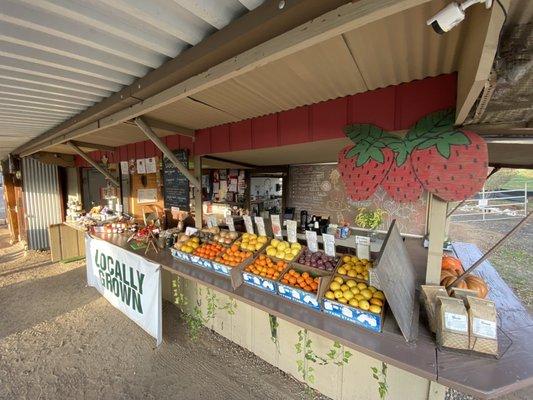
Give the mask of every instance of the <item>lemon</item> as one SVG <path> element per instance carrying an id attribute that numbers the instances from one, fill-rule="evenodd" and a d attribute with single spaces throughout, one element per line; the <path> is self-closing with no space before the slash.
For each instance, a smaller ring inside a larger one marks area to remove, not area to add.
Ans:
<path id="1" fill-rule="evenodd" d="M 339 282 L 335 281 L 330 284 L 330 288 L 332 291 L 336 291 L 340 289 L 341 286 Z"/>
<path id="2" fill-rule="evenodd" d="M 293 249 L 301 250 L 301 246 L 298 242 L 294 242 L 296 243 L 293 243 L 290 245 L 292 250 Z"/>
<path id="3" fill-rule="evenodd" d="M 340 289 L 343 291 L 349 290 L 350 288 L 348 285 L 344 284 L 342 285 L 341 285 Z"/>
<path id="4" fill-rule="evenodd" d="M 370 300 L 372 297 L 372 292 L 368 289 L 364 289 L 362 290 L 361 291 L 361 295 L 363 295 L 366 300 Z"/>
<path id="5" fill-rule="evenodd" d="M 347 304 L 348 302 L 349 301 L 344 298 L 339 298 L 338 301 L 344 304 Z"/>
<path id="6" fill-rule="evenodd" d="M 283 258 L 283 259 L 287 261 L 291 261 L 294 257 L 295 256 L 290 253 L 286 253 Z"/>
<path id="7" fill-rule="evenodd" d="M 334 281 L 338 282 L 339 284 L 343 284 L 344 282 L 343 278 L 339 276 L 335 276 L 334 279 Z"/>
<path id="8" fill-rule="evenodd" d="M 354 296 L 354 300 L 355 299 L 359 301 L 365 300 L 364 296 L 360 294 L 355 294 Z"/>
<path id="9" fill-rule="evenodd" d="M 300 249 L 296 248 L 292 248 L 290 251 L 290 253 L 294 256 L 295 256 L 299 253 Z"/>
<path id="10" fill-rule="evenodd" d="M 334 293 L 334 297 L 337 299 L 338 299 L 342 298 L 343 294 L 344 293 L 340 290 L 336 290 Z"/>
<path id="11" fill-rule="evenodd" d="M 350 299 L 352 300 L 349 300 L 349 305 L 354 307 L 358 307 L 359 305 L 359 304 L 358 300 L 354 299 Z"/>
<path id="12" fill-rule="evenodd" d="M 346 275 L 347 271 L 345 267 L 343 265 L 341 268 L 340 266 L 337 272 L 342 275 Z"/>
<path id="13" fill-rule="evenodd" d="M 356 277 L 358 279 L 362 279 L 360 280 L 365 279 L 365 276 L 362 274 L 357 274 Z"/>
<path id="14" fill-rule="evenodd" d="M 369 309 L 372 313 L 379 314 L 381 313 L 382 308 L 380 306 L 376 305 L 371 305 L 370 304 Z"/>
<path id="15" fill-rule="evenodd" d="M 369 301 L 371 305 L 376 305 L 382 307 L 383 305 L 383 301 L 379 299 L 375 298 L 371 298 L 373 299 L 369 299 L 371 300 Z"/>
<path id="16" fill-rule="evenodd" d="M 331 291 L 327 291 L 325 294 L 325 296 L 327 299 L 334 300 L 335 298 L 335 296 L 333 292 Z"/>
<path id="17" fill-rule="evenodd" d="M 353 287 L 350 289 L 353 294 L 355 295 L 360 294 L 360 290 L 356 287 Z"/>
<path id="18" fill-rule="evenodd" d="M 353 280 L 348 280 L 345 282 L 347 283 L 345 284 L 351 288 L 355 287 L 358 284 Z"/>
<path id="19" fill-rule="evenodd" d="M 377 299 L 383 300 L 385 299 L 384 295 L 382 291 L 375 291 L 377 292 L 373 293 L 373 297 Z"/>
<path id="20" fill-rule="evenodd" d="M 279 245 L 280 241 L 277 239 L 272 239 L 271 243 L 270 244 L 271 246 L 275 248 Z"/>
<path id="21" fill-rule="evenodd" d="M 267 249 L 267 251 L 266 252 L 268 256 L 276 256 L 277 253 L 275 248 L 270 248 L 272 249 Z"/>
<path id="22" fill-rule="evenodd" d="M 359 258 L 355 256 L 352 256 L 351 259 L 352 262 L 355 263 L 359 261 Z"/>
<path id="23" fill-rule="evenodd" d="M 350 256 L 344 255 L 346 256 L 343 256 L 342 260 L 345 264 L 346 263 L 350 262 L 351 258 Z"/>
<path id="24" fill-rule="evenodd" d="M 343 292 L 343 297 L 349 301 L 350 300 L 354 298 L 354 294 L 349 290 L 347 290 Z"/>
<path id="25" fill-rule="evenodd" d="M 368 286 L 364 283 L 358 283 L 357 286 L 360 290 L 366 289 L 367 287 Z"/>
<path id="26" fill-rule="evenodd" d="M 377 288 L 376 288 L 373 286 L 368 286 L 368 289 L 373 293 L 377 292 Z"/>
<path id="27" fill-rule="evenodd" d="M 285 254 L 283 251 L 279 251 L 279 249 L 276 254 L 276 257 L 282 259 L 284 258 Z"/>
<path id="28" fill-rule="evenodd" d="M 366 311 L 367 310 L 369 310 L 370 306 L 369 302 L 366 300 L 360 300 L 359 303 L 359 308 Z"/>
<path id="29" fill-rule="evenodd" d="M 355 270 L 350 270 L 347 272 L 347 276 L 351 277 L 355 277 L 357 276 L 357 272 L 356 274 Z"/>

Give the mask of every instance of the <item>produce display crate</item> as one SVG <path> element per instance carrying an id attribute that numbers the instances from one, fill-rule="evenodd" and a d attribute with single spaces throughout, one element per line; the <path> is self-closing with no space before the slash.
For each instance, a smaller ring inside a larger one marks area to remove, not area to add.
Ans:
<path id="1" fill-rule="evenodd" d="M 353 257 L 352 256 L 354 255 L 350 254 L 343 254 L 339 256 L 341 257 L 340 261 L 337 265 L 335 271 L 335 275 L 340 275 L 343 279 L 347 280 L 349 279 L 353 280 L 357 282 L 369 284 L 370 280 L 370 276 L 369 277 L 369 279 L 363 279 L 355 277 L 351 277 L 347 275 L 342 274 L 338 272 L 339 268 L 340 268 L 345 264 L 342 259 L 342 257 L 347 256 Z M 370 261 L 374 262 L 376 261 L 371 259 Z M 370 274 L 370 272 L 369 271 L 369 276 Z M 371 269 L 368 270 L 370 271 Z"/>
<path id="2" fill-rule="evenodd" d="M 332 273 L 318 269 L 299 264 L 293 262 L 289 264 L 288 268 L 280 276 L 280 278 L 277 282 L 277 291 L 280 296 L 288 300 L 296 302 L 303 305 L 317 310 L 321 310 L 320 301 L 320 296 L 319 296 L 325 285 L 329 284 L 329 279 Z M 320 277 L 318 289 L 316 293 L 308 292 L 304 290 L 281 282 L 284 273 L 292 269 L 296 270 L 299 272 L 308 272 L 311 276 Z"/>
<path id="3" fill-rule="evenodd" d="M 322 305 L 322 311 L 325 313 L 362 327 L 369 330 L 380 333 L 383 327 L 384 317 L 387 304 L 386 299 L 383 301 L 383 305 L 380 314 L 376 314 L 368 311 L 332 300 L 324 297 L 325 292 L 327 291 L 334 276 L 333 274 L 321 288 L 319 291 L 319 295 Z M 354 279 L 352 278 L 348 277 L 348 279 Z"/>
<path id="4" fill-rule="evenodd" d="M 190 262 L 188 263 L 193 263 L 192 259 L 191 258 L 192 254 L 183 252 L 175 248 L 171 248 L 171 253 L 173 257 L 181 261 Z"/>
<path id="5" fill-rule="evenodd" d="M 274 294 L 278 294 L 278 289 L 279 279 L 274 280 L 269 278 L 260 276 L 250 272 L 245 271 L 246 267 L 249 263 L 240 268 L 242 274 L 243 282 L 247 284 Z M 276 257 L 266 256 L 273 260 L 278 261 L 284 261 L 288 264 L 286 268 L 280 273 L 280 278 L 285 273 L 291 268 L 291 264 L 285 260 L 281 260 L 274 258 Z M 250 263 L 254 261 L 252 260 Z"/>

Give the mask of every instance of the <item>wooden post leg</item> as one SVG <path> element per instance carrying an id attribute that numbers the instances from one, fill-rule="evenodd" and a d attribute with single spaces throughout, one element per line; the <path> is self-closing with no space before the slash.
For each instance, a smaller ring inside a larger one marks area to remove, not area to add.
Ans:
<path id="1" fill-rule="evenodd" d="M 200 188 L 194 188 L 194 198 L 195 218 L 195 222 L 196 228 L 201 229 L 203 224 L 202 193 L 201 187 L 202 177 L 202 161 L 201 156 L 194 156 L 194 175 L 196 179 L 200 182 Z"/>
<path id="2" fill-rule="evenodd" d="M 426 275 L 426 284 L 440 284 L 440 279 L 441 263 L 443 251 L 443 243 L 445 239 L 446 226 L 447 204 L 446 202 L 432 195 L 430 199 L 429 218 L 428 228 L 429 232 L 429 246 Z"/>

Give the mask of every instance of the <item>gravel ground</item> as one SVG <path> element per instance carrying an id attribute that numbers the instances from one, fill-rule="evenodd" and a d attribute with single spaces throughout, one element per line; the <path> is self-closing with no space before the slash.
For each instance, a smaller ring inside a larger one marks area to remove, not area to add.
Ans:
<path id="1" fill-rule="evenodd" d="M 70 399 L 134 399 L 227 400 L 276 399 L 285 400 L 316 399 L 327 400 L 246 350 L 204 328 L 196 342 L 190 341 L 176 307 L 166 303 L 163 310 L 164 341 L 160 348 L 155 348 L 155 341 L 105 300 L 92 288 L 85 287 L 85 270 L 83 262 L 64 264 L 51 262 L 49 253 L 25 252 L 21 246 L 6 247 L 7 235 L 0 229 L 0 400 L 33 399 Z"/>

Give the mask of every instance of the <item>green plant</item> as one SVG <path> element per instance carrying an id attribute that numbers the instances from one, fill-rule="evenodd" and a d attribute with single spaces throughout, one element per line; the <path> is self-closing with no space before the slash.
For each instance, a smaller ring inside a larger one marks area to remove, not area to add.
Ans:
<path id="1" fill-rule="evenodd" d="M 333 364 L 337 365 L 338 366 L 343 366 L 343 365 L 348 363 L 349 359 L 352 355 L 352 353 L 348 351 L 342 351 L 340 342 L 335 341 L 332 348 L 330 350 L 327 354 L 327 356 Z"/>
<path id="2" fill-rule="evenodd" d="M 383 221 L 383 217 L 385 212 L 381 209 L 378 208 L 374 210 L 369 210 L 365 207 L 363 207 L 358 209 L 358 213 L 355 219 L 355 223 L 361 228 L 375 230 L 381 225 Z"/>
<path id="3" fill-rule="evenodd" d="M 377 381 L 378 385 L 378 391 L 380 399 L 383 400 L 385 399 L 388 393 L 387 374 L 387 364 L 383 362 L 381 364 L 381 371 L 376 367 L 371 367 L 372 373 L 373 378 Z"/>
<path id="4" fill-rule="evenodd" d="M 197 339 L 200 331 L 204 323 L 202 312 L 198 304 L 194 306 L 191 313 L 186 311 L 185 307 L 188 305 L 188 300 L 183 293 L 180 277 L 176 277 L 172 282 L 173 298 L 176 305 L 180 311 L 183 319 L 185 322 L 188 328 L 187 330 L 190 338 L 193 340 Z"/>
<path id="5" fill-rule="evenodd" d="M 277 331 L 279 324 L 276 316 L 269 314 L 269 322 L 271 334 L 271 341 L 275 344 L 278 351 L 279 353 L 279 341 Z"/>
<path id="6" fill-rule="evenodd" d="M 343 351 L 339 342 L 335 341 L 332 347 L 328 352 L 325 357 L 318 355 L 312 348 L 312 340 L 309 338 L 308 331 L 306 329 L 298 331 L 298 343 L 295 345 L 296 353 L 304 355 L 302 359 L 297 360 L 298 371 L 302 376 L 304 382 L 313 384 L 315 382 L 314 369 L 310 363 L 316 363 L 319 365 L 328 365 L 330 362 L 340 367 L 348 363 L 349 359 L 352 355 L 349 351 Z"/>

